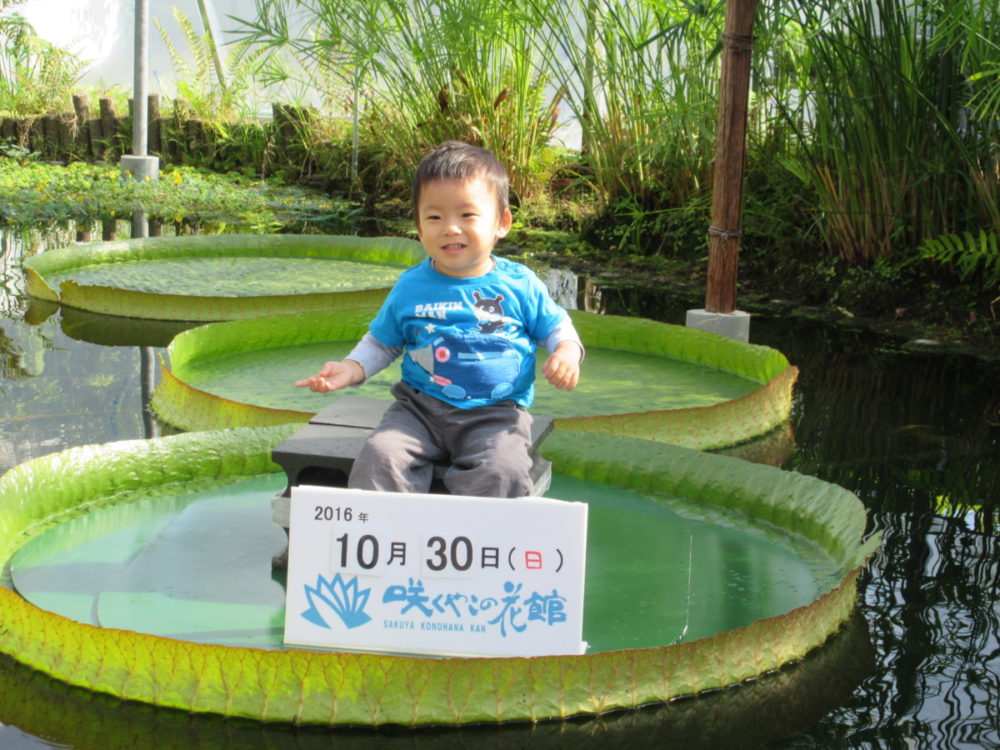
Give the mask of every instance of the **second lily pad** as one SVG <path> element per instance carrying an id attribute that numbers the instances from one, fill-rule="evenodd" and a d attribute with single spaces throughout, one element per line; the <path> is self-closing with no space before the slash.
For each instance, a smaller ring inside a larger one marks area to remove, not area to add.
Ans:
<path id="1" fill-rule="evenodd" d="M 533 411 L 556 417 L 558 426 L 650 439 L 703 449 L 730 446 L 765 433 L 788 419 L 796 371 L 777 350 L 743 343 L 692 329 L 645 320 L 574 312 L 572 316 L 588 350 L 580 386 L 570 394 L 550 388 L 539 372 Z M 318 371 L 324 361 L 343 358 L 365 331 L 375 310 L 355 310 L 329 314 L 289 316 L 206 325 L 180 334 L 169 346 L 170 369 L 163 369 L 163 379 L 154 396 L 153 407 L 162 419 L 185 430 L 264 425 L 307 420 L 340 394 L 315 394 L 292 384 Z M 398 367 L 392 366 L 350 393 L 388 400 L 388 387 L 398 379 Z"/>

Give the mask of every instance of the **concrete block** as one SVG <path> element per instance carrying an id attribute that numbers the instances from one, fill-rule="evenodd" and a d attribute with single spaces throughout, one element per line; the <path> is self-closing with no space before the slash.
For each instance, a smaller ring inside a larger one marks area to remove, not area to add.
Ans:
<path id="1" fill-rule="evenodd" d="M 716 313 L 701 309 L 687 310 L 685 326 L 696 328 L 745 342 L 749 342 L 750 314 L 742 311 L 735 311 L 728 313 Z"/>
<path id="2" fill-rule="evenodd" d="M 147 177 L 151 180 L 159 180 L 159 158 L 154 156 L 123 155 L 120 162 L 120 166 L 123 176 L 127 171 L 132 178 L 139 181 L 144 181 Z"/>

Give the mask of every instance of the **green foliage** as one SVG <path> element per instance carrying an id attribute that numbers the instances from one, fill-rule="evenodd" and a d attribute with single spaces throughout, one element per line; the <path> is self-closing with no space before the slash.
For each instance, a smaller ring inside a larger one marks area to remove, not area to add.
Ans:
<path id="1" fill-rule="evenodd" d="M 465 0 L 445 4 L 424 0 L 303 0 L 257 0 L 255 20 L 239 20 L 248 42 L 268 48 L 290 48 L 303 67 L 313 66 L 328 71 L 331 80 L 350 92 L 352 122 L 352 162 L 355 181 L 360 184 L 361 137 L 377 152 L 376 163 L 385 176 L 375 179 L 377 183 L 405 184 L 423 152 L 445 139 L 460 139 L 490 148 L 508 165 L 515 194 L 523 199 L 536 192 L 545 180 L 537 175 L 555 125 L 559 97 L 548 99 L 546 71 L 554 46 L 537 41 L 544 30 L 541 21 L 524 2 L 498 4 L 481 0 Z"/>
<path id="2" fill-rule="evenodd" d="M 165 221 L 211 221 L 242 225 L 257 231 L 275 231 L 287 223 L 312 218 L 343 216 L 349 219 L 353 208 L 343 209 L 341 202 L 299 188 L 283 187 L 262 181 L 255 181 L 236 174 L 222 175 L 181 166 L 163 173 L 159 181 L 143 182 L 122 178 L 119 169 L 77 162 L 64 167 L 33 162 L 25 164 L 11 158 L 0 158 L 0 224 L 24 227 L 37 227 L 69 220 L 84 222 L 120 217 L 127 218 L 133 211 L 141 209 Z"/>
<path id="3" fill-rule="evenodd" d="M 72 52 L 55 46 L 39 38 L 32 27 L 18 14 L 5 11 L 24 0 L 3 0 L 0 4 L 0 114 L 25 116 L 64 111 L 70 108 L 71 96 L 85 66 Z"/>
<path id="4" fill-rule="evenodd" d="M 981 230 L 977 233 L 966 231 L 960 235 L 950 234 L 928 239 L 917 250 L 919 257 L 946 266 L 956 274 L 961 282 L 965 282 L 976 276 L 980 278 L 984 288 L 995 290 L 1000 286 L 1000 246 L 997 233 Z"/>
<path id="5" fill-rule="evenodd" d="M 37 152 L 33 152 L 28 148 L 5 139 L 0 141 L 0 155 L 13 160 L 22 165 L 26 165 L 30 161 L 38 157 Z"/>
<path id="6" fill-rule="evenodd" d="M 237 45 L 228 54 L 226 60 L 218 59 L 222 69 L 216 67 L 216 46 L 210 34 L 198 32 L 189 18 L 175 6 L 171 12 L 186 44 L 189 56 L 183 55 L 173 43 L 166 29 L 154 18 L 171 60 L 175 76 L 176 96 L 184 100 L 193 115 L 204 120 L 231 123 L 255 118 L 266 102 L 261 97 L 262 87 L 258 86 L 257 74 L 268 63 L 263 49 L 251 54 L 245 45 Z"/>
<path id="7" fill-rule="evenodd" d="M 545 19 L 551 33 L 544 40 L 559 44 L 559 54 L 554 57 L 555 79 L 582 128 L 582 155 L 588 175 L 606 204 L 630 203 L 644 211 L 675 208 L 697 199 L 708 184 L 711 172 L 718 93 L 717 37 L 722 24 L 722 6 L 616 0 L 589 0 L 582 12 L 548 12 Z M 540 1 L 534 4 L 539 13 L 545 10 Z M 628 211 L 629 222 L 634 224 L 634 211 Z"/>
<path id="8" fill-rule="evenodd" d="M 795 3 L 791 9 L 801 22 L 789 20 L 788 26 L 795 31 L 784 49 L 786 66 L 793 71 L 802 95 L 780 102 L 787 119 L 796 128 L 798 145 L 782 153 L 780 161 L 818 196 L 813 222 L 825 249 L 839 254 L 850 263 L 866 264 L 955 229 L 1000 221 L 1000 192 L 996 181 L 997 156 L 993 147 L 1000 135 L 998 119 L 977 117 L 970 106 L 968 42 L 975 34 L 963 37 L 951 31 L 969 4 L 963 0 L 918 4 L 909 0 L 831 1 Z M 994 40 L 1000 31 L 1000 18 L 994 9 L 979 30 Z"/>
<path id="9" fill-rule="evenodd" d="M 554 216 L 561 226 L 577 226 L 588 216 L 587 236 L 610 255 L 663 255 L 692 262 L 704 253 L 714 155 L 724 4 L 677 0 L 589 0 L 571 5 L 557 0 L 453 0 L 255 0 L 251 17 L 234 21 L 243 38 L 227 62 L 225 86 L 217 80 L 210 40 L 176 12 L 186 53 L 166 39 L 177 67 L 179 96 L 200 119 L 204 137 L 195 157 L 178 148 L 178 160 L 222 170 L 237 169 L 294 180 L 319 175 L 331 190 L 362 196 L 369 215 L 380 205 L 405 205 L 412 169 L 425 149 L 449 137 L 479 143 L 495 151 L 510 169 L 517 198 L 530 206 L 524 218 Z M 880 259 L 908 260 L 925 240 L 984 229 L 1000 232 L 1000 70 L 997 66 L 1000 17 L 996 4 L 966 0 L 775 0 L 761 7 L 755 20 L 744 198 L 744 259 L 763 265 L 814 265 L 816 251 L 867 269 Z M 293 100 L 311 91 L 321 93 L 318 108 L 276 108 L 274 122 L 254 120 L 261 84 L 281 84 Z M 583 131 L 582 150 L 569 158 L 549 142 L 561 134 L 565 108 Z M 10 0 L 0 0 L 4 45 L 16 37 Z M 191 134 L 165 122 L 163 132 L 169 143 L 188 143 Z M 578 206 L 564 211 L 557 200 Z M 825 279 L 823 268 L 808 278 Z"/>

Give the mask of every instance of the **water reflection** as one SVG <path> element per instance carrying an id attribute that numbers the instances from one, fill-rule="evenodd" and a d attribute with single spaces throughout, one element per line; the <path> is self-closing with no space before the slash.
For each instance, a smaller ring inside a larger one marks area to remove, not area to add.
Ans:
<path id="1" fill-rule="evenodd" d="M 879 666 L 847 705 L 830 713 L 807 732 L 767 747 L 1000 747 L 1000 725 L 996 719 L 1000 696 L 1000 556 L 997 541 L 1000 500 L 1000 363 L 980 361 L 970 356 L 898 346 L 860 330 L 836 330 L 808 322 L 759 317 L 751 325 L 751 341 L 780 349 L 800 370 L 792 416 L 796 446 L 784 467 L 832 481 L 856 492 L 868 506 L 871 523 L 885 531 L 883 547 L 861 578 L 861 611 L 870 624 Z M 617 288 L 602 297 L 607 312 L 631 312 L 676 321 L 676 310 L 657 313 L 657 293 Z"/>
<path id="2" fill-rule="evenodd" d="M 728 748 L 753 748 L 777 734 L 788 734 L 808 727 L 832 708 L 843 703 L 873 667 L 873 654 L 863 618 L 852 618 L 842 630 L 804 660 L 735 687 L 631 711 L 565 721 L 413 730 L 389 727 L 374 730 L 291 727 L 198 715 L 128 703 L 69 687 L 0 656 L 0 717 L 24 730 L 80 750 L 153 750 L 159 748 L 211 748 L 215 750 L 310 750 L 322 748 L 417 747 L 424 749 L 464 747 L 487 748 L 533 747 L 542 748 L 674 747 L 689 750 Z"/>
<path id="3" fill-rule="evenodd" d="M 157 376 L 154 351 L 134 346 L 101 346 L 69 337 L 58 305 L 29 301 L 24 293 L 25 285 L 20 260 L 27 254 L 71 243 L 76 232 L 68 230 L 47 236 L 30 233 L 17 239 L 0 232 L 4 254 L 0 268 L 0 411 L 0 473 L 30 458 L 78 445 L 122 439 L 149 437 L 157 434 L 157 428 L 145 407 Z"/>

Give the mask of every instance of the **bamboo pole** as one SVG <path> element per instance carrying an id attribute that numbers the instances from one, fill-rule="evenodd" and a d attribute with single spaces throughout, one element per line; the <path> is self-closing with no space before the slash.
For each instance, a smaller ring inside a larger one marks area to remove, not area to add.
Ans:
<path id="1" fill-rule="evenodd" d="M 738 258 L 740 245 L 742 197 L 753 24 L 758 0 L 727 0 L 723 41 L 724 45 L 720 86 L 720 99 L 714 168 L 713 198 L 709 236 L 709 251 L 705 310 L 714 313 L 729 313 L 734 312 Z"/>

